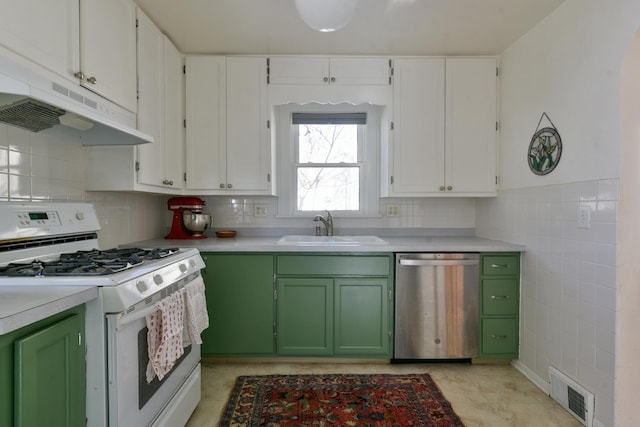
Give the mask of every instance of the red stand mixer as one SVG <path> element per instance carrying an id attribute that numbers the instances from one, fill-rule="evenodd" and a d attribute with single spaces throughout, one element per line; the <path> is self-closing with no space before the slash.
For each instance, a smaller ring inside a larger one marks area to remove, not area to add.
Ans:
<path id="1" fill-rule="evenodd" d="M 212 216 L 203 212 L 206 202 L 200 198 L 194 197 L 173 197 L 168 200 L 167 205 L 169 210 L 173 211 L 172 227 L 170 232 L 164 239 L 204 239 L 208 237 L 202 233 L 208 228 L 212 226 Z"/>

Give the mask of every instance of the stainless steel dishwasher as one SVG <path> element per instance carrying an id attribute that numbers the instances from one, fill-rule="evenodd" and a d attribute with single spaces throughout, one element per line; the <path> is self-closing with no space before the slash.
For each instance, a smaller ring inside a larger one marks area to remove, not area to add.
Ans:
<path id="1" fill-rule="evenodd" d="M 394 359 L 466 359 L 476 357 L 478 353 L 479 317 L 479 253 L 397 253 L 396 258 L 395 340 Z"/>

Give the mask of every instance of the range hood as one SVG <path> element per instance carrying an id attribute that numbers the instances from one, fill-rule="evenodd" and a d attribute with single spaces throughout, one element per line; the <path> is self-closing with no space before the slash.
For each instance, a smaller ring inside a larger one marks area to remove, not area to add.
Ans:
<path id="1" fill-rule="evenodd" d="M 37 72 L 32 68 L 0 55 L 0 123 L 19 127 L 34 132 L 42 132 L 46 134 L 55 134 L 79 138 L 83 145 L 133 145 L 153 142 L 153 138 L 135 128 L 136 118 L 134 114 L 104 99 L 88 90 L 63 79 L 45 70 Z"/>

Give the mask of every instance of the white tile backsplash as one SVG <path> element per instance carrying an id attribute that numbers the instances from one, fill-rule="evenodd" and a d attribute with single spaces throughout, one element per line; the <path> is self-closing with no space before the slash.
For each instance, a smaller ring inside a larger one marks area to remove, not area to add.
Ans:
<path id="1" fill-rule="evenodd" d="M 0 201 L 89 201 L 94 203 L 102 228 L 98 235 L 101 248 L 110 248 L 124 243 L 155 238 L 162 234 L 165 230 L 166 197 L 140 194 L 120 193 L 88 193 L 84 191 L 84 175 L 83 148 L 79 140 L 67 140 L 41 132 L 33 133 L 9 126 L 0 124 Z"/>
<path id="2" fill-rule="evenodd" d="M 334 223 L 336 228 L 442 228 L 473 229 L 475 225 L 475 217 L 476 203 L 474 198 L 394 198 L 380 200 L 379 216 L 368 218 L 354 218 L 335 216 Z M 250 228 L 254 227 L 275 228 L 299 228 L 301 234 L 312 234 L 317 224 L 312 221 L 313 213 L 301 218 L 279 217 L 277 210 L 277 199 L 273 197 L 248 197 L 242 198 L 218 196 L 220 197 L 203 197 L 207 203 L 207 211 L 213 215 L 214 223 L 214 228 Z M 255 217 L 254 208 L 256 204 L 267 205 L 267 217 Z M 400 214 L 396 217 L 385 217 L 387 204 L 397 205 Z"/>
<path id="3" fill-rule="evenodd" d="M 548 366 L 553 365 L 596 394 L 598 420 L 613 425 L 613 396 L 615 345 L 616 269 L 616 237 L 618 202 L 618 182 L 615 178 L 557 185 L 499 191 L 497 199 L 478 199 L 476 214 L 476 235 L 483 237 L 520 243 L 527 247 L 522 259 L 520 362 L 546 382 Z M 577 215 L 579 206 L 589 206 L 591 210 L 591 227 L 587 229 L 578 228 Z"/>

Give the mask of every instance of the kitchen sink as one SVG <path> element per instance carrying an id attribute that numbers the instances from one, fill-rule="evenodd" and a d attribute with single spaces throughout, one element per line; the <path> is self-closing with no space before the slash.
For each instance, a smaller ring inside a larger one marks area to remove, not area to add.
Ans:
<path id="1" fill-rule="evenodd" d="M 374 245 L 384 245 L 388 243 L 386 241 L 376 236 L 325 236 L 303 235 L 287 235 L 278 240 L 277 244 L 282 245 L 307 246 L 351 246 Z"/>

